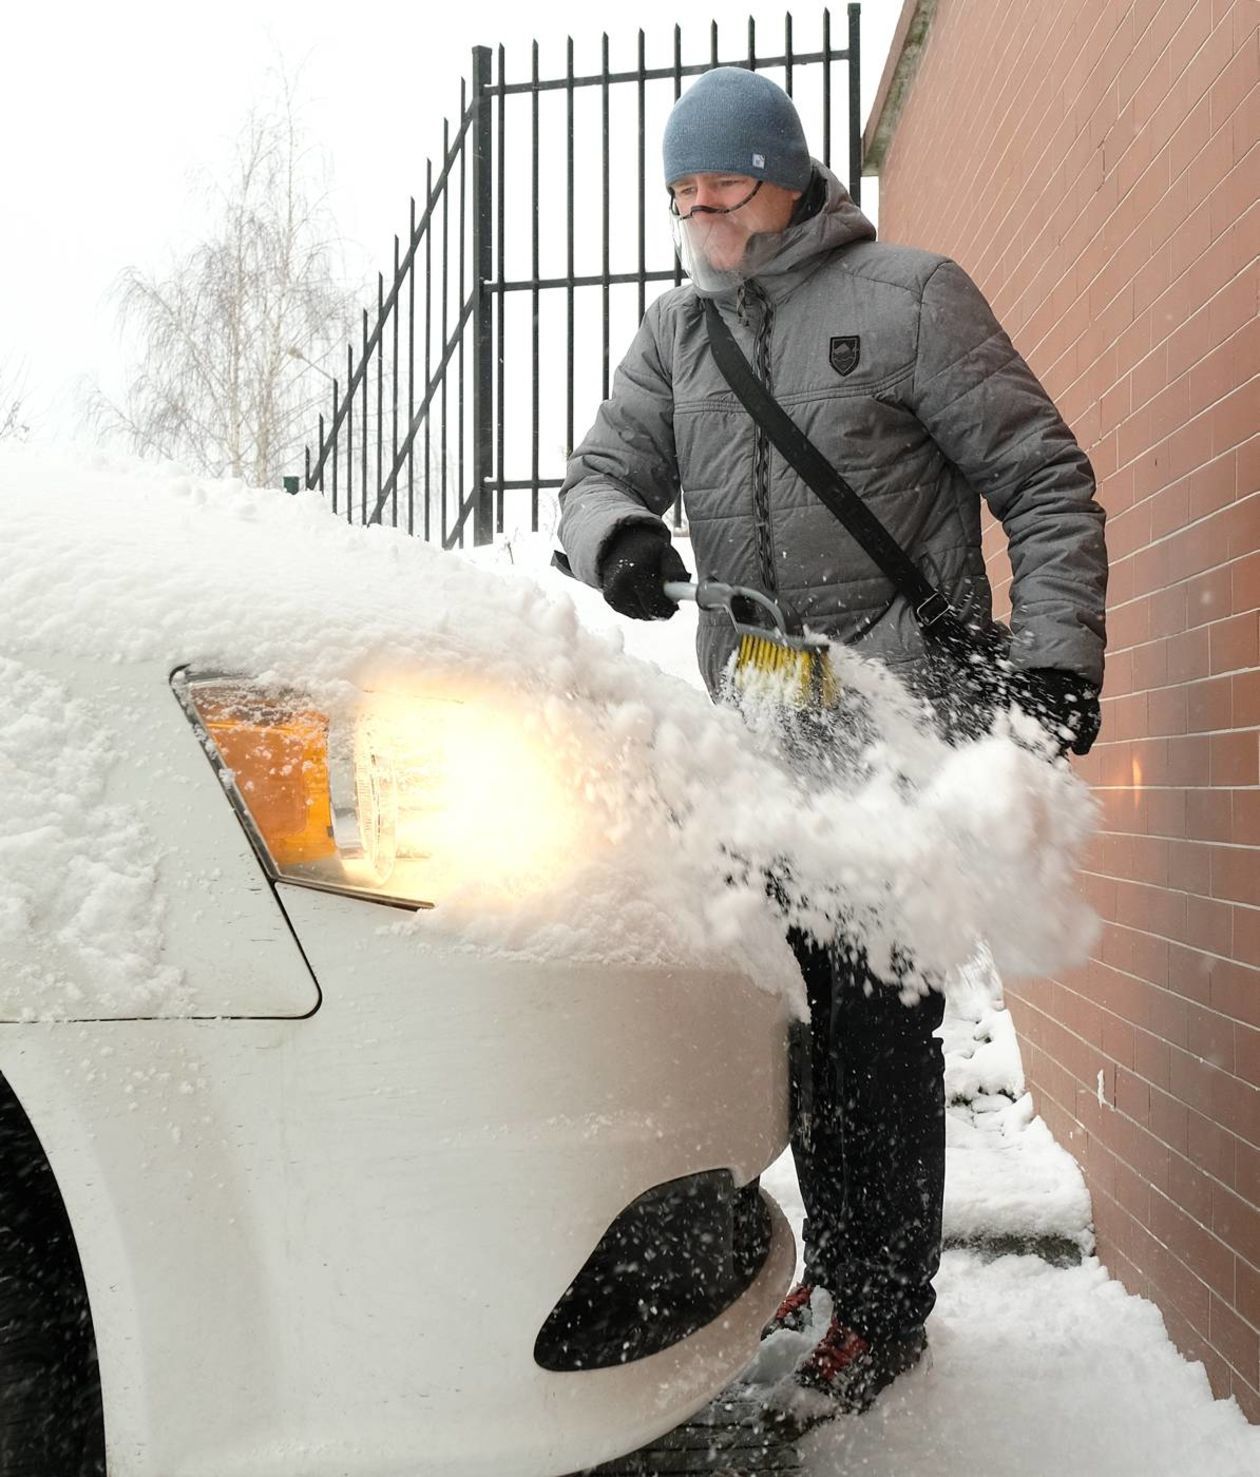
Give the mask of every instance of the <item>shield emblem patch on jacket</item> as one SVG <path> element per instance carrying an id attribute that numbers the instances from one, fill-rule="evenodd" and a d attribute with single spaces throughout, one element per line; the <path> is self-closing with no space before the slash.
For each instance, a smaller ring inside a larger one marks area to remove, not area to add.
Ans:
<path id="1" fill-rule="evenodd" d="M 833 336 L 830 341 L 830 364 L 842 376 L 848 375 L 857 366 L 860 356 L 860 336 Z"/>

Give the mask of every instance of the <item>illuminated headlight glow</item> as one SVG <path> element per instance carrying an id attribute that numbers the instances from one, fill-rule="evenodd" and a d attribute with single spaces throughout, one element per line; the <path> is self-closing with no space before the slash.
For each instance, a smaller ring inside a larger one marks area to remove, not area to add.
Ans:
<path id="1" fill-rule="evenodd" d="M 273 876 L 315 887 L 359 894 L 407 906 L 427 906 L 471 890 L 496 897 L 523 896 L 553 887 L 589 855 L 594 840 L 571 757 L 528 709 L 482 695 L 435 696 L 364 692 L 347 713 L 327 714 L 297 694 L 277 692 L 239 679 L 175 677 L 175 691 L 199 729 L 259 853 Z"/>

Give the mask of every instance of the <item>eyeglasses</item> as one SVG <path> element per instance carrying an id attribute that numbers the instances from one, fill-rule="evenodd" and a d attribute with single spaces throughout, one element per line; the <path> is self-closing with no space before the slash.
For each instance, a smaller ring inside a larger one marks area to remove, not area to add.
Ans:
<path id="1" fill-rule="evenodd" d="M 669 208 L 671 215 L 683 221 L 699 213 L 724 214 L 733 213 L 749 203 L 760 190 L 764 181 L 758 180 L 749 193 L 733 205 L 722 207 L 703 205 L 696 205 L 686 212 L 680 211 L 676 196 L 672 187 L 669 188 Z"/>

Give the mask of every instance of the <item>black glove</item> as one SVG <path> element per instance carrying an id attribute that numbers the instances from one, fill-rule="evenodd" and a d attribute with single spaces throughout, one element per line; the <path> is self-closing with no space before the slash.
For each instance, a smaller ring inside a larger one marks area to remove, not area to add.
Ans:
<path id="1" fill-rule="evenodd" d="M 1056 669 L 1031 669 L 1015 675 L 1011 688 L 1011 698 L 1022 710 L 1038 720 L 1058 745 L 1062 755 L 1070 751 L 1080 755 L 1087 754 L 1100 730 L 1101 718 L 1098 688 L 1075 673 Z"/>
<path id="2" fill-rule="evenodd" d="M 645 524 L 636 523 L 623 526 L 608 543 L 600 559 L 599 574 L 602 592 L 607 603 L 620 613 L 635 619 L 667 619 L 677 612 L 678 604 L 663 593 L 665 581 L 690 581 L 690 575 L 666 533 Z"/>

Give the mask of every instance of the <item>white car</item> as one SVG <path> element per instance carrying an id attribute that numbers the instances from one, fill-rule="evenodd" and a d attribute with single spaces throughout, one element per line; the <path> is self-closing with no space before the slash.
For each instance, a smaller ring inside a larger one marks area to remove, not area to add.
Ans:
<path id="1" fill-rule="evenodd" d="M 650 670 L 583 636 L 542 596 L 387 533 L 344 530 L 311 500 L 135 470 L 10 455 L 0 465 L 0 506 L 12 535 L 0 566 L 0 1251 L 0 1470 L 60 1477 L 399 1477 L 408 1473 L 558 1477 L 631 1450 L 684 1420 L 746 1364 L 795 1264 L 790 1229 L 756 1181 L 787 1140 L 786 997 L 728 958 L 687 947 L 689 897 L 673 890 L 658 831 L 635 835 L 652 734 L 710 721 Z M 664 878 L 644 883 L 651 848 Z"/>

